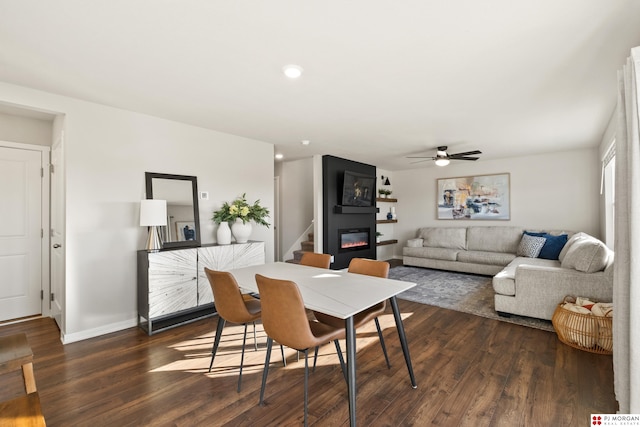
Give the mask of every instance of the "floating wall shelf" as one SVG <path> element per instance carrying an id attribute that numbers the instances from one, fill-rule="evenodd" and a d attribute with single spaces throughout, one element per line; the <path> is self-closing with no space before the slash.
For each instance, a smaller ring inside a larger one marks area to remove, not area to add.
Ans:
<path id="1" fill-rule="evenodd" d="M 399 221 L 391 219 L 393 220 L 377 220 L 376 223 L 379 224 L 385 224 L 396 223 Z"/>

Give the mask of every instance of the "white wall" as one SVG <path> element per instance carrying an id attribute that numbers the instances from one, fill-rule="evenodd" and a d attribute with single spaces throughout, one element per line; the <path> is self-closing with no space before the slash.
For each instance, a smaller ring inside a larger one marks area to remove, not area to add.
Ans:
<path id="1" fill-rule="evenodd" d="M 583 231 L 598 237 L 600 232 L 599 195 L 600 167 L 597 148 L 515 158 L 469 162 L 453 162 L 447 167 L 431 167 L 393 172 L 393 194 L 398 198 L 397 210 L 398 221 L 394 230 L 399 241 L 395 248 L 394 256 L 400 256 L 407 239 L 415 237 L 418 228 L 428 226 L 508 225 L 539 229 Z M 443 178 L 496 173 L 510 173 L 511 221 L 436 220 L 436 179 Z"/>
<path id="2" fill-rule="evenodd" d="M 0 140 L 36 145 L 51 146 L 52 136 L 53 118 L 50 120 L 43 120 L 31 117 L 24 117 L 10 114 L 0 113 Z"/>
<path id="3" fill-rule="evenodd" d="M 29 89 L 0 82 L 0 101 L 65 115 L 66 211 L 66 264 L 64 341 L 70 342 L 135 325 L 137 317 L 136 302 L 136 251 L 144 246 L 146 230 L 139 226 L 139 202 L 144 194 L 144 171 L 198 176 L 198 191 L 209 191 L 210 201 L 200 201 L 201 243 L 214 243 L 214 225 L 210 219 L 213 211 L 225 201 L 229 201 L 245 192 L 249 201 L 260 199 L 265 206 L 273 210 L 273 145 L 140 114 Z M 273 261 L 273 230 L 255 225 L 251 239 L 266 241 L 267 261 Z"/>

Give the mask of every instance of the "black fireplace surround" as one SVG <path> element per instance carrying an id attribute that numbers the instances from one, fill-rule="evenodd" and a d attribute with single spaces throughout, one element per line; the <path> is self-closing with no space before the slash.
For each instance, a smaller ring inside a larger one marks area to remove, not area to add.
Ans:
<path id="1" fill-rule="evenodd" d="M 353 172 L 361 176 L 374 177 L 373 182 L 374 188 L 369 189 L 373 195 L 377 194 L 376 183 L 376 170 L 374 166 L 332 156 L 326 155 L 322 157 L 323 169 L 323 252 L 334 256 L 334 261 L 331 266 L 332 269 L 342 269 L 347 267 L 352 258 L 361 258 L 376 259 L 375 233 L 376 229 L 376 206 L 342 206 L 345 171 Z"/>

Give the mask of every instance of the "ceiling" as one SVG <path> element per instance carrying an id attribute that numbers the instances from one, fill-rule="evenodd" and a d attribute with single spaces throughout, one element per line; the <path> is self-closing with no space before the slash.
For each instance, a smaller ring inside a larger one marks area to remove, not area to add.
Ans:
<path id="1" fill-rule="evenodd" d="M 542 0 L 518 3 L 511 0 L 406 0 L 398 3 L 385 0 L 266 1 L 174 0 L 114 0 L 95 2 L 80 0 L 0 0 L 0 80 L 20 85 L 269 142 L 289 160 L 323 153 L 348 158 L 391 170 L 431 166 L 431 162 L 413 164 L 405 156 L 426 153 L 433 156 L 437 145 L 448 145 L 451 152 L 482 149 L 481 160 L 597 146 L 616 105 L 617 72 L 634 46 L 640 45 L 640 2 L 636 0 Z M 289 80 L 282 73 L 283 65 L 296 63 L 305 69 L 301 79 Z"/>

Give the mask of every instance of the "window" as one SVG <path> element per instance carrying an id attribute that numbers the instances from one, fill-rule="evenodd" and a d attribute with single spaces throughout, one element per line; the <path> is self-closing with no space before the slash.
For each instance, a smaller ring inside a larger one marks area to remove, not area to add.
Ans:
<path id="1" fill-rule="evenodd" d="M 612 251 L 614 248 L 614 225 L 615 203 L 615 140 L 611 147 L 607 152 L 602 162 L 603 166 L 603 191 L 605 207 L 605 243 Z"/>

